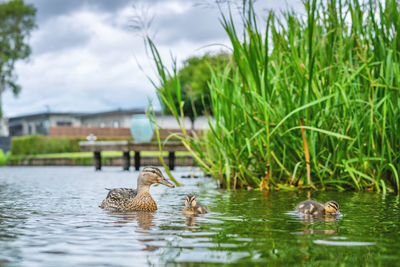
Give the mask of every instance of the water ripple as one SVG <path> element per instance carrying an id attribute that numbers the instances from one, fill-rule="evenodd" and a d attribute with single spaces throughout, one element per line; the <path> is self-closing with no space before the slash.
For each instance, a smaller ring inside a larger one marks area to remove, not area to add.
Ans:
<path id="1" fill-rule="evenodd" d="M 0 261 L 0 266 L 96 266 L 193 265 L 191 263 L 248 265 L 256 263 L 262 265 L 286 265 L 293 264 L 320 265 L 327 262 L 336 263 L 338 258 L 346 265 L 398 265 L 400 245 L 400 216 L 399 207 L 399 197 L 389 195 L 384 198 L 376 194 L 364 193 L 313 192 L 313 198 L 323 201 L 333 199 L 338 201 L 346 215 L 336 220 L 317 219 L 298 216 L 293 212 L 295 204 L 307 198 L 306 192 L 271 192 L 267 194 L 258 191 L 218 190 L 212 180 L 207 178 L 183 179 L 185 186 L 172 189 L 162 186 L 151 187 L 151 193 L 158 205 L 158 210 L 153 213 L 141 212 L 115 213 L 102 210 L 98 206 L 106 194 L 105 187 L 135 187 L 138 172 L 123 172 L 116 168 L 106 168 L 101 172 L 94 172 L 92 168 L 81 167 L 73 168 L 60 167 L 14 168 L 0 168 Z M 201 216 L 186 217 L 181 213 L 186 193 L 195 193 L 200 202 L 209 208 L 211 212 Z M 359 250 L 359 255 L 349 250 L 349 246 Z M 176 171 L 176 178 L 188 172 Z"/>
<path id="2" fill-rule="evenodd" d="M 366 242 L 348 241 L 337 241 L 319 240 L 314 240 L 313 243 L 318 244 L 334 246 L 367 246 L 374 245 L 377 243 L 373 242 Z"/>

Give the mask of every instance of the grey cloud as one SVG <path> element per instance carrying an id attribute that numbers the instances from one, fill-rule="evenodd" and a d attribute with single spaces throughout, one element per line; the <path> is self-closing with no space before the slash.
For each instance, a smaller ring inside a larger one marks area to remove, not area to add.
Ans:
<path id="1" fill-rule="evenodd" d="M 38 55 L 44 53 L 50 52 L 59 51 L 85 45 L 90 39 L 90 33 L 82 29 L 76 29 L 73 27 L 68 27 L 68 25 L 63 25 L 43 32 L 40 39 L 37 39 L 33 44 L 33 52 Z"/>
<path id="2" fill-rule="evenodd" d="M 239 13 L 240 9 L 239 7 L 242 1 L 236 0 L 217 1 L 222 11 L 218 10 L 218 5 L 216 0 L 192 0 L 192 8 L 181 14 L 168 14 L 164 13 L 155 16 L 153 24 L 153 31 L 156 32 L 156 38 L 159 43 L 166 45 L 172 45 L 182 40 L 189 41 L 193 43 L 204 43 L 227 39 L 227 35 L 220 22 L 221 16 L 221 11 L 227 16 L 228 6 L 230 6 L 234 19 L 238 24 L 236 25 L 240 27 L 241 21 Z M 256 10 L 260 20 L 260 27 L 263 23 L 263 16 L 266 16 L 268 10 L 272 9 L 276 11 L 280 9 L 285 8 L 286 4 L 266 1 L 256 1 Z M 295 3 L 300 0 L 292 0 L 291 3 Z"/>
<path id="3" fill-rule="evenodd" d="M 92 9 L 95 11 L 109 12 L 111 13 L 127 6 L 132 5 L 133 1 L 125 0 L 27 0 L 26 3 L 32 4 L 36 7 L 38 11 L 37 16 L 39 24 L 40 23 L 50 18 L 59 16 L 60 15 L 66 15 L 84 8 Z"/>
<path id="4" fill-rule="evenodd" d="M 20 114 L 25 114 L 46 111 L 48 107 L 51 111 L 73 112 L 88 112 L 110 110 L 118 108 L 128 109 L 131 108 L 146 108 L 148 103 L 148 98 L 154 94 L 153 92 L 143 93 L 139 93 L 131 88 L 124 88 L 119 86 L 116 88 L 118 93 L 111 89 L 106 85 L 102 88 L 98 88 L 91 90 L 77 90 L 67 91 L 55 88 L 43 88 L 34 90 L 26 88 L 22 91 L 20 97 L 15 98 L 8 91 L 4 96 L 4 108 L 6 115 L 13 116 Z M 154 102 L 156 108 L 160 107 L 158 102 Z M 95 89 L 96 97 L 93 95 Z"/>
<path id="5" fill-rule="evenodd" d="M 163 43 L 167 45 L 178 42 L 183 39 L 193 42 L 204 42 L 224 38 L 225 34 L 223 29 L 219 21 L 219 13 L 213 10 L 201 8 L 191 8 L 189 11 L 179 15 L 173 14 L 171 16 L 157 17 L 155 18 L 156 28 L 160 25 L 162 25 L 162 31 L 158 30 L 156 37 Z"/>

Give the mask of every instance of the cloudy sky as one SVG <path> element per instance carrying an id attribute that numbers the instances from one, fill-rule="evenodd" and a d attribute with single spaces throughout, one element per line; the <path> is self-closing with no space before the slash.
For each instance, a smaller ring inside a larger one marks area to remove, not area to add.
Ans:
<path id="1" fill-rule="evenodd" d="M 6 116 L 10 117 L 18 115 L 48 111 L 61 112 L 91 112 L 133 108 L 145 108 L 150 98 L 155 106 L 160 107 L 154 90 L 147 77 L 155 77 L 154 69 L 151 61 L 145 52 L 144 44 L 139 32 L 134 30 L 132 20 L 139 15 L 144 19 L 154 17 L 150 30 L 163 58 L 168 62 L 172 53 L 179 62 L 192 55 L 201 55 L 208 51 L 219 51 L 225 45 L 229 47 L 229 42 L 219 22 L 219 14 L 212 0 L 60 0 L 24 0 L 37 8 L 37 29 L 33 31 L 29 40 L 33 51 L 29 61 L 17 62 L 16 71 L 18 82 L 22 87 L 21 93 L 15 98 L 9 91 L 3 94 L 3 110 Z M 285 1 L 260 0 L 255 3 L 262 19 L 266 9 L 282 9 L 287 5 Z M 296 9 L 301 7 L 300 0 L 288 0 L 289 6 Z"/>

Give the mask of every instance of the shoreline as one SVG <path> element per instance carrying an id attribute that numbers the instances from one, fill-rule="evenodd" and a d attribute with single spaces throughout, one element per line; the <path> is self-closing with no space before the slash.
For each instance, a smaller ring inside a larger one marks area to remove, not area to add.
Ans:
<path id="1" fill-rule="evenodd" d="M 14 159 L 8 162 L 5 166 L 94 166 L 94 159 L 86 157 L 78 158 L 58 157 L 38 158 L 27 156 L 20 159 Z M 103 157 L 102 160 L 102 166 L 123 166 L 123 157 Z M 195 162 L 191 156 L 181 156 L 175 158 L 175 166 L 196 166 Z M 158 157 L 142 156 L 141 159 L 141 165 L 163 166 Z M 130 163 L 131 166 L 135 166 L 134 158 L 131 158 Z M 168 157 L 164 157 L 164 162 L 168 164 Z"/>

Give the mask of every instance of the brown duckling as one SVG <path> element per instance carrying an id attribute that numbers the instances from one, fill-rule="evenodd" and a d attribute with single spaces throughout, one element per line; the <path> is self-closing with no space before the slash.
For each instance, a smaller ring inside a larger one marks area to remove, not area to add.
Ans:
<path id="1" fill-rule="evenodd" d="M 185 207 L 183 208 L 182 213 L 185 215 L 192 215 L 203 214 L 208 213 L 208 209 L 197 202 L 194 195 L 186 195 L 185 203 Z"/>
<path id="2" fill-rule="evenodd" d="M 121 188 L 111 189 L 106 198 L 102 202 L 99 207 L 107 210 L 114 211 L 153 211 L 157 210 L 157 206 L 154 200 L 149 193 L 149 189 L 152 184 L 157 183 L 165 185 L 169 187 L 176 187 L 168 181 L 163 175 L 159 169 L 155 167 L 145 167 L 140 173 L 137 180 L 137 189 Z"/>
<path id="3" fill-rule="evenodd" d="M 297 205 L 296 210 L 298 212 L 309 215 L 321 216 L 328 215 L 338 215 L 340 214 L 339 209 L 339 205 L 337 202 L 333 201 L 329 201 L 324 204 L 317 202 L 313 200 L 308 200 L 302 202 Z"/>

